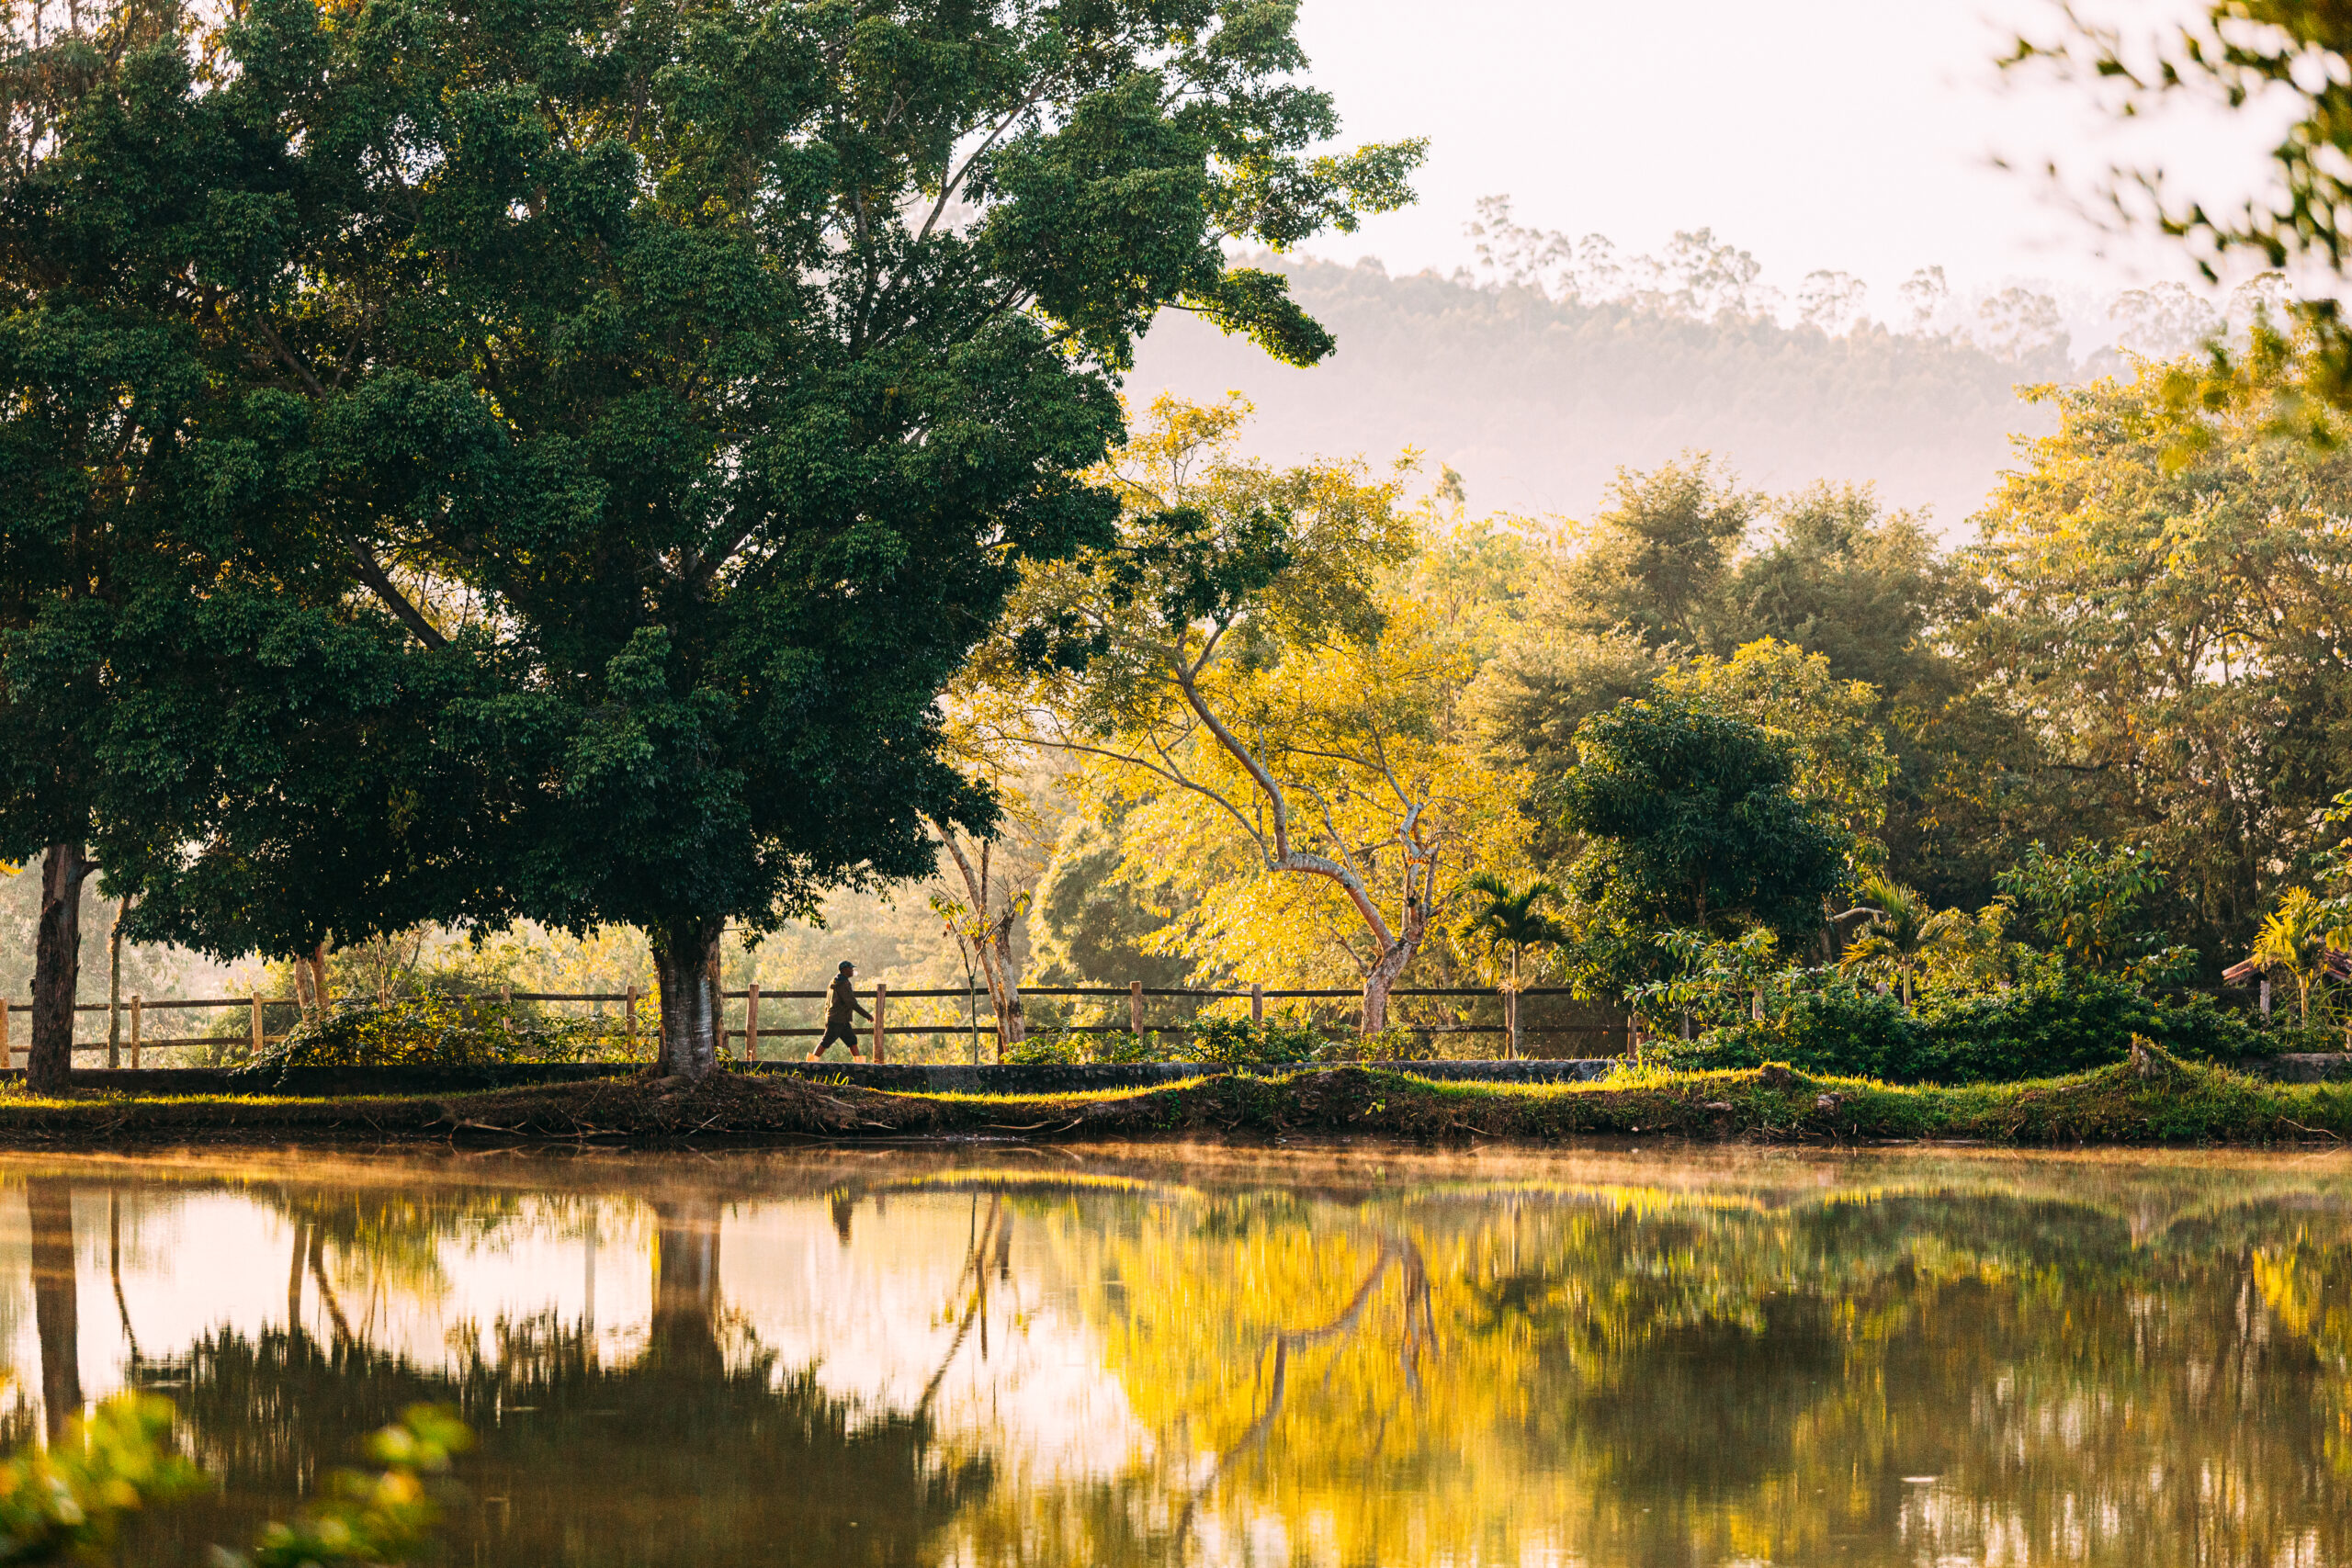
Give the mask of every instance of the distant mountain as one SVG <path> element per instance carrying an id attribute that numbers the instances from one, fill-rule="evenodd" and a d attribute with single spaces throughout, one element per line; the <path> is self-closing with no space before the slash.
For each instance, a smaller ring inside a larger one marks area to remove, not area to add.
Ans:
<path id="1" fill-rule="evenodd" d="M 1432 480 L 1442 462 L 1462 473 L 1471 509 L 1589 514 L 1617 467 L 1649 468 L 1688 448 L 1713 451 L 1750 485 L 1783 491 L 1820 479 L 1875 481 L 1888 505 L 1933 508 L 1937 531 L 1956 536 L 2008 462 L 2012 431 L 2041 432 L 2055 422 L 2015 397 L 2017 383 L 2069 378 L 2063 350 L 2016 364 L 1950 337 L 1901 334 L 1870 323 L 1839 336 L 1752 317 L 1698 321 L 1614 303 L 1555 303 L 1531 288 L 1487 287 L 1430 274 L 1392 277 L 1374 261 L 1354 265 L 1276 260 L 1303 305 L 1337 335 L 1338 353 L 1310 371 L 1284 367 L 1186 314 L 1165 312 L 1143 344 L 1127 389 L 1140 401 L 1164 389 L 1203 400 L 1238 389 L 1258 405 L 1247 445 L 1270 460 L 1361 453 L 1379 463 L 1408 445 L 1422 448 Z"/>

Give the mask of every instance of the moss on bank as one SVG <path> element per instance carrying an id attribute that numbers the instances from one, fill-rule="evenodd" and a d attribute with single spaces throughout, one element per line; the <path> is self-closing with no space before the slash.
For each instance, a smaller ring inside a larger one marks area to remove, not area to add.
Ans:
<path id="1" fill-rule="evenodd" d="M 0 1145 L 52 1146 L 241 1140 L 547 1140 L 627 1143 L 705 1139 L 1107 1138 L 1367 1134 L 1411 1138 L 1476 1137 L 1541 1141 L 1588 1135 L 1673 1135 L 1707 1140 L 1788 1141 L 1967 1140 L 2016 1145 L 2333 1142 L 2352 1136 L 2352 1084 L 2280 1084 L 2143 1051 L 2132 1062 L 2054 1080 L 1942 1089 L 1812 1076 L 1781 1067 L 1697 1073 L 1631 1072 L 1589 1084 L 1511 1085 L 1434 1082 L 1367 1066 L 1319 1067 L 1280 1076 L 1217 1075 L 1144 1089 L 1043 1097 L 887 1092 L 786 1076 L 720 1073 L 699 1086 L 624 1077 L 452 1095 L 315 1098 L 250 1096 L 138 1097 L 102 1093 L 51 1099 L 0 1092 Z"/>

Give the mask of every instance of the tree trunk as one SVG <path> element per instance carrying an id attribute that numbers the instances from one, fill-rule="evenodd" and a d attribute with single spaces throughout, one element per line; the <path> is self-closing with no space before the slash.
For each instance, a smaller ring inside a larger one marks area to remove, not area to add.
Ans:
<path id="1" fill-rule="evenodd" d="M 110 928 L 108 942 L 109 953 L 107 1054 L 107 1066 L 110 1069 L 119 1066 L 121 1016 L 121 952 L 123 937 L 122 926 L 129 902 L 127 898 L 119 900 Z"/>
<path id="2" fill-rule="evenodd" d="M 69 1184 L 57 1177 L 33 1177 L 27 1180 L 27 1196 L 30 1237 L 29 1248 L 45 1433 L 52 1446 L 62 1438 L 68 1423 L 82 1414 L 83 1396 L 78 1366 L 78 1283 Z"/>
<path id="3" fill-rule="evenodd" d="M 718 1338 L 720 1207 L 715 1199 L 688 1197 L 653 1200 L 655 1221 L 652 1308 L 646 1347 L 640 1363 L 646 1370 L 700 1382 L 715 1382 L 725 1376 L 725 1357 Z"/>
<path id="4" fill-rule="evenodd" d="M 720 1022 L 719 948 L 723 923 L 715 919 L 682 921 L 665 930 L 649 932 L 659 987 L 662 1027 L 661 1076 L 680 1076 L 698 1080 L 713 1070 L 718 1060 Z"/>
<path id="5" fill-rule="evenodd" d="M 35 1092 L 54 1093 L 70 1088 L 74 1006 L 78 990 L 81 898 L 84 883 L 93 867 L 79 844 L 61 843 L 50 846 L 43 865 L 40 914 L 39 919 L 27 1084 Z"/>
<path id="6" fill-rule="evenodd" d="M 989 867 L 990 843 L 981 840 L 978 868 L 944 824 L 933 823 L 934 830 L 956 864 L 973 915 L 975 937 L 971 943 L 987 983 L 1002 1047 L 1016 1045 L 1025 1040 L 1025 1021 L 1011 934 L 1016 910 L 1008 907 L 1001 918 L 992 912 L 990 899 L 992 878 Z"/>
<path id="7" fill-rule="evenodd" d="M 1380 1032 L 1387 1027 L 1386 1010 L 1390 991 L 1396 980 L 1413 956 L 1416 944 L 1410 941 L 1398 941 L 1385 951 L 1366 977 L 1363 986 L 1363 1010 L 1362 1033 L 1367 1036 Z"/>

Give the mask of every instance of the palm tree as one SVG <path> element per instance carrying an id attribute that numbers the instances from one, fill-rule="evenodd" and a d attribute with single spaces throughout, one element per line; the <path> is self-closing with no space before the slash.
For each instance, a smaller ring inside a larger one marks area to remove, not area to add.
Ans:
<path id="1" fill-rule="evenodd" d="M 1509 949 L 1509 987 L 1518 991 L 1521 958 L 1529 948 L 1563 943 L 1569 936 L 1565 927 L 1543 910 L 1542 905 L 1566 903 L 1561 890 L 1549 880 L 1538 879 L 1517 890 L 1494 873 L 1478 873 L 1464 880 L 1463 891 L 1482 897 L 1455 928 L 1460 941 L 1482 946 L 1492 954 Z"/>
<path id="2" fill-rule="evenodd" d="M 1912 1006 L 1915 976 L 1926 953 L 1944 944 L 1967 919 L 1956 910 L 1933 911 L 1925 897 L 1915 890 L 1874 874 L 1862 881 L 1860 905 L 1833 918 L 1839 922 L 1859 918 L 1865 920 L 1861 935 L 1840 955 L 1840 967 L 1892 975 L 1898 987 L 1905 1008 Z"/>
<path id="3" fill-rule="evenodd" d="M 2251 956 L 2256 963 L 2285 969 L 2298 985 L 2299 1021 L 2306 1022 L 2314 990 L 2323 989 L 2327 977 L 2329 950 L 2352 946 L 2352 932 L 2333 924 L 2334 911 L 2306 888 L 2293 888 L 2282 897 L 2278 907 L 2262 923 Z"/>

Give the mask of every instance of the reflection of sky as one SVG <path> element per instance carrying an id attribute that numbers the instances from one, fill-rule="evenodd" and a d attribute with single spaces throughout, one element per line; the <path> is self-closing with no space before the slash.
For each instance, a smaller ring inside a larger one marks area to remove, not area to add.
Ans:
<path id="1" fill-rule="evenodd" d="M 991 1248 L 986 1305 L 956 1344 L 972 1292 L 966 1264 L 976 1218 L 970 1196 L 944 1193 L 859 1203 L 844 1246 L 823 1199 L 737 1201 L 721 1211 L 718 1303 L 722 1338 L 741 1354 L 756 1347 L 775 1352 L 780 1379 L 813 1366 L 823 1391 L 875 1413 L 911 1411 L 938 1375 L 932 1410 L 942 1437 L 1065 1476 L 1115 1469 L 1138 1441 L 1126 1404 L 1069 1292 L 1051 1282 L 1056 1259 L 1014 1225 L 1008 1279 L 999 1279 Z M 631 1198 L 611 1198 L 557 1213 L 526 1199 L 505 1223 L 434 1238 L 428 1249 L 438 1269 L 379 1265 L 329 1238 L 322 1261 L 345 1322 L 362 1343 L 429 1370 L 454 1371 L 472 1349 L 495 1357 L 497 1323 L 548 1314 L 568 1325 L 594 1319 L 599 1354 L 608 1366 L 628 1361 L 644 1343 L 651 1307 L 654 1232 L 649 1209 Z M 298 1221 L 279 1209 L 232 1191 L 123 1187 L 110 1221 L 108 1192 L 94 1184 L 74 1190 L 81 1378 L 85 1397 L 96 1402 L 126 1384 L 132 1333 L 146 1361 L 173 1359 L 222 1327 L 250 1335 L 287 1321 Z M 40 1357 L 29 1289 L 29 1226 L 23 1188 L 0 1194 L 0 1344 L 15 1394 L 38 1402 Z M 306 1264 L 298 1275 L 302 1325 L 322 1344 L 334 1335 L 332 1316 Z M 120 1301 L 114 1289 L 114 1228 L 119 1227 Z"/>
<path id="2" fill-rule="evenodd" d="M 911 1410 L 944 1363 L 933 1409 L 944 1435 L 995 1435 L 1048 1470 L 1092 1473 L 1115 1468 L 1135 1441 L 1131 1415 L 1116 1382 L 1103 1372 L 1099 1337 L 1079 1319 L 1069 1292 L 1055 1284 L 1056 1259 L 1014 1223 L 1008 1280 L 989 1261 L 985 1349 L 978 1315 L 956 1349 L 957 1331 L 972 1292 L 966 1259 L 989 1203 L 984 1196 L 890 1197 L 856 1209 L 850 1246 L 842 1246 L 822 1203 L 750 1203 L 730 1208 L 719 1251 L 721 1299 L 789 1369 L 817 1363 L 819 1383 L 831 1394 L 896 1410 Z"/>

